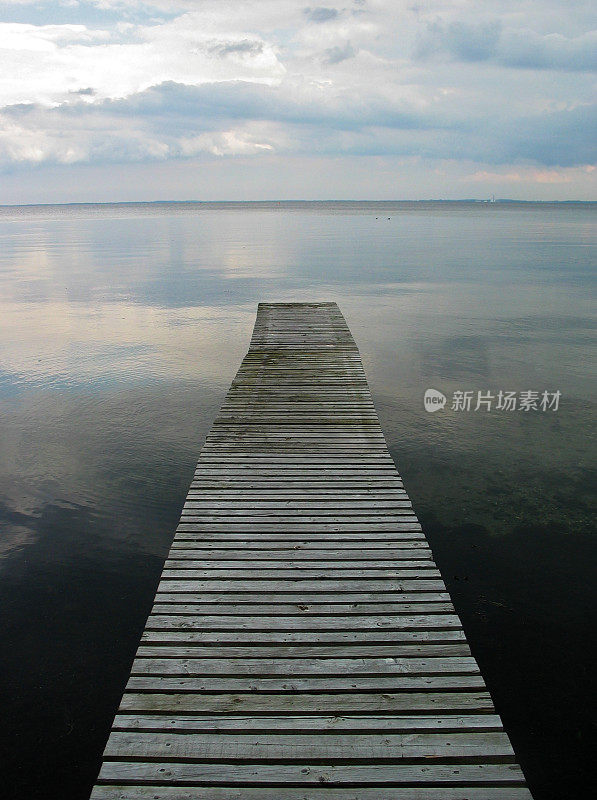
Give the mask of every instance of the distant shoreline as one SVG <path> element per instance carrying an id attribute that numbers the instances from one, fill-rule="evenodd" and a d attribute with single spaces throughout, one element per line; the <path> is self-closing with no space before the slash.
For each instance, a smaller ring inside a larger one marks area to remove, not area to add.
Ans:
<path id="1" fill-rule="evenodd" d="M 283 207 L 336 206 L 377 206 L 425 204 L 450 205 L 541 205 L 545 206 L 558 205 L 597 205 L 597 200 L 524 200 L 501 198 L 495 200 L 472 198 L 463 199 L 383 200 L 250 200 L 152 200 L 126 201 L 101 201 L 41 203 L 0 204 L 0 209 L 31 208 L 107 206 L 152 206 L 167 205 L 215 207 L 233 208 L 238 207 L 247 208 L 248 206 L 270 208 L 276 206 Z"/>

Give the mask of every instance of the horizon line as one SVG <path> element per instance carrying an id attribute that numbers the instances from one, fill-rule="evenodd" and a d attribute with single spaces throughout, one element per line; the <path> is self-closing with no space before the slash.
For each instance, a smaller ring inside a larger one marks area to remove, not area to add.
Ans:
<path id="1" fill-rule="evenodd" d="M 531 199 L 501 198 L 491 199 L 483 198 L 460 198 L 452 199 L 436 198 L 414 199 L 315 199 L 285 199 L 241 200 L 175 200 L 171 199 L 147 200 L 73 201 L 59 202 L 0 203 L 0 208 L 48 207 L 57 206 L 76 206 L 143 205 L 176 204 L 199 205 L 214 205 L 218 204 L 235 205 L 266 204 L 356 204 L 419 203 L 464 203 L 493 205 L 498 204 L 596 204 L 597 200 L 577 199 Z"/>

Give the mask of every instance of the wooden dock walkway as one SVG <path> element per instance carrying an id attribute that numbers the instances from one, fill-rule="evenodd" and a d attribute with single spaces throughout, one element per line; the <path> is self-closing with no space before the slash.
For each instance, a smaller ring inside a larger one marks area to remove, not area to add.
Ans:
<path id="1" fill-rule="evenodd" d="M 107 746 L 92 800 L 529 800 L 531 796 L 427 544 L 384 440 L 356 346 L 336 303 L 260 304 L 251 344 L 203 448 L 136 658 Z"/>

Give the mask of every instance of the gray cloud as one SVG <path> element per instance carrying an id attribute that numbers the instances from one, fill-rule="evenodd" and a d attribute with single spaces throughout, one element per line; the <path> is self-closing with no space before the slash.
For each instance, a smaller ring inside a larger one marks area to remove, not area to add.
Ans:
<path id="1" fill-rule="evenodd" d="M 88 88 L 84 88 L 76 90 L 73 90 L 69 93 L 73 95 L 93 97 L 97 94 L 95 89 L 91 87 L 86 87 Z"/>
<path id="2" fill-rule="evenodd" d="M 327 49 L 323 52 L 325 53 L 324 62 L 328 64 L 333 65 L 354 57 L 358 51 L 352 46 L 350 42 L 347 42 L 343 45 L 335 46 Z"/>
<path id="3" fill-rule="evenodd" d="M 447 25 L 441 21 L 428 23 L 419 37 L 415 50 L 415 57 L 422 58 L 431 58 L 445 54 L 457 59 L 465 61 L 481 61 L 489 59 L 495 54 L 501 31 L 501 24 L 497 22 L 492 22 L 477 24 L 462 22 L 453 22 Z"/>
<path id="4" fill-rule="evenodd" d="M 339 13 L 337 9 L 324 7 L 308 8 L 310 7 L 304 9 L 304 14 L 311 22 L 322 23 L 337 18 Z"/>
<path id="5" fill-rule="evenodd" d="M 335 95 L 305 96 L 298 90 L 292 90 L 285 86 L 273 86 L 241 81 L 230 81 L 207 84 L 196 87 L 168 82 L 154 87 L 125 100 L 107 101 L 102 104 L 102 110 L 118 116 L 143 116 L 157 119 L 186 120 L 185 124 L 192 124 L 196 121 L 213 126 L 220 126 L 224 120 L 260 120 L 314 126 L 318 125 L 340 130 L 355 130 L 370 126 L 413 129 L 458 124 L 455 119 L 432 117 L 399 103 L 392 104 L 372 96 L 365 98 L 352 94 L 339 93 Z M 71 113 L 78 113 L 72 106 Z"/>
<path id="6" fill-rule="evenodd" d="M 597 69 L 597 31 L 589 31 L 577 37 L 569 38 L 558 33 L 543 35 L 530 30 L 505 29 L 499 20 L 479 23 L 435 21 L 427 24 L 418 37 L 414 51 L 414 57 L 420 59 L 448 58 L 465 62 L 491 61 L 505 67 L 533 69 L 548 69 L 568 71 L 592 71 Z"/>
<path id="7" fill-rule="evenodd" d="M 490 129 L 489 134 L 499 149 L 498 155 L 504 162 L 517 159 L 533 160 L 547 166 L 571 166 L 594 163 L 597 159 L 597 104 L 580 106 L 567 110 L 540 114 L 536 113 L 517 120 L 512 120 Z"/>
<path id="8" fill-rule="evenodd" d="M 283 154 L 368 155 L 416 156 L 425 158 L 476 161 L 494 165 L 529 162 L 549 167 L 570 167 L 591 163 L 597 158 L 597 107 L 584 104 L 567 110 L 503 115 L 499 106 L 492 112 L 466 113 L 459 117 L 445 107 L 421 111 L 378 99 L 347 96 L 318 99 L 290 93 L 284 88 L 237 81 L 192 87 L 167 82 L 130 98 L 93 105 L 83 101 L 48 110 L 35 106 L 15 106 L 3 112 L 5 121 L 24 131 L 45 131 L 46 162 L 66 163 L 77 161 L 113 162 L 158 160 L 187 157 L 201 151 L 226 154 L 228 130 L 236 131 L 236 146 L 244 152 L 266 149 Z"/>
<path id="9" fill-rule="evenodd" d="M 542 36 L 531 31 L 507 31 L 501 39 L 497 57 L 498 61 L 505 66 L 538 69 L 549 69 L 569 71 L 597 71 L 597 31 L 592 31 L 574 38 L 569 38 L 557 33 Z"/>
<path id="10" fill-rule="evenodd" d="M 234 41 L 227 43 L 219 43 L 209 48 L 209 52 L 214 53 L 221 57 L 237 54 L 252 55 L 258 55 L 263 52 L 264 48 L 263 42 L 258 40 L 253 40 L 245 39 L 241 41 Z"/>

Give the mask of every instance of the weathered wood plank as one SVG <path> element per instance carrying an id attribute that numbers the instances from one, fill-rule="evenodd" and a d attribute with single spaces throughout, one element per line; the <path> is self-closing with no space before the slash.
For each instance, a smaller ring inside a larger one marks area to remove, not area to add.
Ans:
<path id="1" fill-rule="evenodd" d="M 256 553 L 258 558 L 287 558 L 291 554 L 293 559 L 307 558 L 326 559 L 340 557 L 347 558 L 356 553 L 361 559 L 374 558 L 420 559 L 431 557 L 431 551 L 425 542 L 380 542 L 374 541 L 370 543 L 360 540 L 353 544 L 349 541 L 343 543 L 317 540 L 293 542 L 285 540 L 274 541 L 269 543 L 257 540 L 249 541 L 245 540 L 241 543 L 230 544 L 225 541 L 207 542 L 192 540 L 188 542 L 173 541 L 170 555 L 174 558 L 245 558 Z"/>
<path id="2" fill-rule="evenodd" d="M 279 762 L 319 762 L 333 760 L 359 760 L 365 757 L 370 761 L 425 758 L 442 760 L 461 759 L 474 760 L 479 758 L 513 761 L 513 753 L 507 736 L 503 733 L 478 730 L 472 733 L 414 732 L 404 734 L 385 731 L 381 734 L 355 732 L 346 730 L 339 736 L 330 732 L 325 736 L 294 732 L 289 734 L 237 732 L 231 734 L 221 731 L 196 733 L 169 731 L 165 733 L 136 731 L 132 732 L 112 731 L 104 753 L 104 759 L 151 760 L 163 758 L 164 753 L 180 762 L 202 760 L 216 761 L 269 759 Z"/>
<path id="3" fill-rule="evenodd" d="M 356 788 L 350 787 L 335 789 L 325 785 L 291 788 L 287 786 L 274 788 L 260 787 L 221 787 L 179 786 L 114 784 L 110 785 L 104 784 L 95 787 L 90 800 L 532 800 L 530 792 L 523 786 L 501 788 L 492 786 L 482 787 L 467 786 L 464 794 L 462 789 L 448 786 L 395 788 L 386 786 L 374 788 Z"/>
<path id="4" fill-rule="evenodd" d="M 174 569 L 170 565 L 166 565 L 162 573 L 164 580 L 176 580 L 187 579 L 191 580 L 210 579 L 216 580 L 223 576 L 229 580 L 236 579 L 243 580 L 249 575 L 258 577 L 262 580 L 274 580 L 289 579 L 289 581 L 310 579 L 319 580 L 337 578 L 349 580 L 353 580 L 370 578 L 418 580 L 422 582 L 431 581 L 440 577 L 438 570 L 430 568 L 426 569 L 400 569 L 384 568 L 376 569 L 372 567 L 353 568 L 349 565 L 329 567 L 323 566 L 320 570 L 302 562 L 287 568 L 281 567 L 277 569 L 272 563 L 268 569 L 262 567 L 254 569 L 249 565 L 243 568 L 225 566 L 220 568 L 202 562 L 193 568 L 181 569 Z"/>
<path id="5" fill-rule="evenodd" d="M 300 659 L 304 658 L 369 657 L 385 657 L 400 658 L 426 657 L 431 658 L 470 656 L 470 650 L 466 642 L 434 642 L 422 644 L 415 642 L 396 644 L 350 642 L 342 644 L 277 644 L 271 645 L 259 643 L 241 644 L 226 644 L 216 643 L 200 644 L 186 643 L 180 646 L 173 642 L 141 643 L 137 651 L 137 658 L 243 658 L 287 658 Z"/>
<path id="6" fill-rule="evenodd" d="M 290 543 L 293 547 L 307 542 L 311 545 L 317 547 L 319 543 L 327 547 L 341 543 L 348 543 L 352 546 L 358 546 L 362 542 L 364 547 L 375 547 L 390 546 L 386 543 L 397 543 L 396 546 L 419 546 L 428 547 L 427 543 L 420 529 L 371 532 L 367 531 L 355 532 L 346 531 L 336 532 L 326 535 L 319 531 L 302 533 L 284 531 L 270 532 L 260 532 L 258 536 L 238 530 L 236 526 L 232 527 L 232 532 L 226 531 L 197 530 L 197 525 L 193 523 L 179 524 L 173 543 L 174 547 L 180 542 L 215 542 L 227 546 L 226 542 L 250 542 L 250 547 L 260 547 L 262 542 L 281 542 Z M 401 543 L 410 543 L 405 545 Z"/>
<path id="7" fill-rule="evenodd" d="M 245 692 L 256 693 L 291 692 L 295 702 L 295 712 L 301 709 L 300 693 L 353 692 L 357 689 L 364 692 L 373 691 L 447 691 L 456 690 L 473 691 L 486 688 L 481 675 L 458 675 L 440 674 L 431 675 L 360 676 L 358 678 L 339 676 L 279 677 L 273 678 L 254 676 L 247 678 L 194 676 L 190 677 L 146 676 L 131 676 L 127 684 L 127 692 L 145 692 L 234 693 Z"/>
<path id="8" fill-rule="evenodd" d="M 340 692 L 300 693 L 300 712 L 296 706 L 296 696 L 292 692 L 278 693 L 249 693 L 221 692 L 216 693 L 144 692 L 125 691 L 120 706 L 120 711 L 130 713 L 156 713 L 174 715 L 181 713 L 254 714 L 321 714 L 323 710 L 333 710 L 339 714 L 382 713 L 386 714 L 399 713 L 496 713 L 489 693 L 476 690 L 451 691 L 447 692 L 415 691 L 410 692 L 386 690 L 382 692 L 361 692 L 354 690 L 350 692 Z"/>
<path id="9" fill-rule="evenodd" d="M 166 725 L 169 730 L 191 732 L 211 732 L 220 731 L 233 732 L 262 731 L 272 733 L 288 733 L 293 731 L 307 733 L 318 731 L 345 731 L 354 733 L 373 731 L 380 733 L 388 731 L 405 733 L 422 732 L 434 732 L 453 733 L 478 730 L 499 732 L 503 730 L 500 718 L 496 714 L 471 715 L 407 716 L 403 715 L 381 716 L 372 715 L 364 716 L 254 716 L 180 715 L 166 721 L 163 715 L 136 715 L 116 714 L 113 729 L 121 731 L 132 730 L 163 732 Z"/>
<path id="10" fill-rule="evenodd" d="M 142 642 L 185 642 L 191 644 L 277 644 L 336 644 L 397 644 L 427 642 L 457 642 L 465 639 L 461 628 L 399 629 L 383 630 L 370 628 L 342 630 L 278 630 L 266 631 L 257 629 L 253 630 L 240 630 L 232 627 L 228 630 L 202 630 L 185 628 L 156 630 L 146 629 L 142 636 Z"/>
<path id="11" fill-rule="evenodd" d="M 282 580 L 278 577 L 265 581 L 261 575 L 259 579 L 250 579 L 245 576 L 233 581 L 223 577 L 218 580 L 187 580 L 161 579 L 158 589 L 162 592 L 216 592 L 239 591 L 256 592 L 260 591 L 286 593 L 312 592 L 331 593 L 354 592 L 414 592 L 418 591 L 425 592 L 434 591 L 445 592 L 446 588 L 442 580 L 412 580 L 406 579 L 396 580 L 391 578 L 381 579 L 372 577 L 368 580 L 345 577 L 338 579 L 303 579 L 299 577 Z"/>
<path id="12" fill-rule="evenodd" d="M 374 510 L 366 514 L 360 513 L 358 509 L 333 514 L 316 508 L 306 517 L 298 511 L 287 509 L 277 513 L 270 509 L 255 509 L 243 514 L 239 514 L 224 508 L 211 510 L 189 507 L 180 518 L 180 525 L 195 525 L 194 530 L 211 530 L 225 533 L 229 527 L 233 533 L 246 531 L 253 534 L 261 529 L 255 526 L 263 526 L 263 533 L 271 532 L 290 533 L 304 531 L 308 539 L 312 533 L 339 533 L 402 532 L 421 531 L 418 521 L 411 509 L 406 508 L 396 509 L 389 515 Z M 257 486 L 254 491 L 260 491 Z M 238 484 L 245 484 L 244 480 Z"/>
<path id="13" fill-rule="evenodd" d="M 257 659 L 246 656 L 242 660 L 234 659 L 175 658 L 161 659 L 136 658 L 132 666 L 131 675 L 139 676 L 148 675 L 167 676 L 171 675 L 186 676 L 306 676 L 315 675 L 334 676 L 347 674 L 352 676 L 406 674 L 428 675 L 439 674 L 479 674 L 478 664 L 472 657 L 423 659 L 417 658 L 377 658 L 373 657 L 333 658 L 324 659 L 306 658 L 299 660 L 280 656 L 269 659 L 265 658 Z"/>
<path id="14" fill-rule="evenodd" d="M 387 530 L 377 528 L 365 530 L 357 526 L 336 530 L 322 530 L 322 526 L 311 526 L 301 529 L 294 526 L 290 530 L 288 525 L 282 526 L 263 523 L 259 530 L 247 530 L 245 524 L 213 525 L 208 526 L 193 522 L 185 522 L 178 525 L 174 541 L 187 540 L 201 541 L 210 539 L 224 542 L 228 540 L 243 541 L 252 535 L 254 542 L 284 539 L 288 541 L 300 541 L 309 539 L 313 541 L 365 541 L 380 542 L 387 541 L 396 542 L 405 541 L 409 542 L 414 541 L 425 542 L 419 523 L 403 523 L 393 526 Z"/>
<path id="15" fill-rule="evenodd" d="M 435 562 L 419 552 L 412 553 L 410 559 L 407 553 L 393 557 L 377 552 L 370 558 L 361 558 L 362 553 L 339 552 L 330 555 L 339 557 L 333 558 L 325 554 L 307 552 L 297 553 L 295 558 L 293 553 L 236 553 L 234 559 L 230 553 L 218 554 L 208 553 L 211 557 L 206 558 L 204 554 L 191 551 L 173 551 L 164 566 L 169 569 L 192 569 L 196 568 L 223 569 L 243 569 L 260 570 L 272 567 L 280 570 L 291 569 L 317 569 L 352 570 L 367 569 L 373 567 L 377 569 L 408 570 L 425 573 L 430 570 L 437 574 Z"/>
<path id="16" fill-rule="evenodd" d="M 225 629 L 270 631 L 281 630 L 350 630 L 355 631 L 360 629 L 403 630 L 408 629 L 461 628 L 460 619 L 454 614 L 442 614 L 381 616 L 365 615 L 334 616 L 332 621 L 329 617 L 314 614 L 307 617 L 293 615 L 287 616 L 266 614 L 260 617 L 240 615 L 215 615 L 211 614 L 191 615 L 149 615 L 146 630 L 188 629 L 193 630 Z"/>
<path id="17" fill-rule="evenodd" d="M 445 592 L 415 592 L 411 593 L 403 592 L 399 593 L 371 592 L 346 592 L 330 595 L 326 593 L 291 593 L 235 592 L 224 592 L 217 594 L 198 595 L 194 593 L 170 593 L 158 591 L 155 597 L 155 603 L 198 603 L 207 604 L 206 611 L 214 603 L 226 604 L 231 603 L 249 604 L 253 603 L 268 604 L 296 604 L 344 605 L 348 603 L 352 606 L 362 603 L 379 604 L 412 604 L 415 611 L 421 608 L 420 604 L 449 603 L 449 595 Z M 449 607 L 454 610 L 450 602 Z"/>
<path id="18" fill-rule="evenodd" d="M 370 614 L 377 616 L 382 614 L 388 616 L 421 614 L 450 613 L 453 607 L 450 602 L 425 604 L 407 603 L 327 603 L 298 603 L 290 604 L 279 601 L 267 604 L 247 603 L 226 603 L 221 601 L 216 604 L 202 602 L 196 599 L 190 603 L 179 603 L 174 600 L 168 603 L 156 602 L 152 609 L 152 615 L 174 614 L 179 615 L 189 614 L 195 616 L 202 614 L 213 614 L 216 610 L 218 615 L 229 614 L 236 615 L 269 616 L 273 614 L 304 616 L 309 617 L 314 614 L 319 615 L 341 616 Z"/>
<path id="19" fill-rule="evenodd" d="M 239 761 L 233 764 L 203 763 L 112 761 L 105 761 L 100 772 L 99 781 L 162 782 L 166 776 L 173 782 L 180 782 L 195 785 L 268 785 L 304 785 L 325 783 L 326 785 L 359 784 L 402 786 L 433 783 L 465 786 L 469 783 L 478 784 L 483 782 L 505 786 L 523 785 L 524 778 L 518 765 L 495 763 L 463 764 L 452 765 L 431 763 L 423 764 L 400 763 L 399 768 L 393 764 L 350 764 L 334 763 L 318 765 L 313 763 L 293 764 L 280 763 L 272 764 L 265 762 L 250 764 Z"/>

